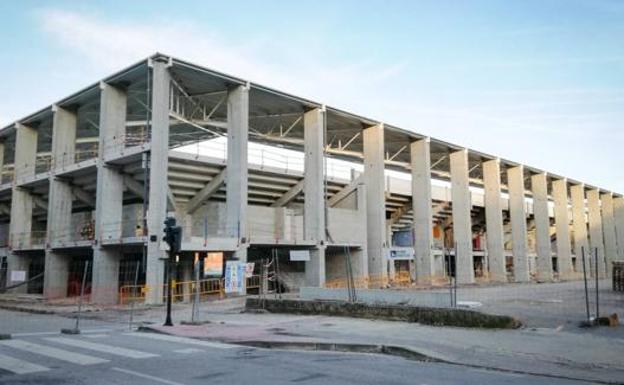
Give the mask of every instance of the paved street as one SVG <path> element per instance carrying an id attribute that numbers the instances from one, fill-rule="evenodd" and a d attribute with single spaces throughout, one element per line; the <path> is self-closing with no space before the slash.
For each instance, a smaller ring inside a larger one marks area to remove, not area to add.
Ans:
<path id="1" fill-rule="evenodd" d="M 379 355 L 326 352 L 301 352 L 259 349 L 151 333 L 129 332 L 126 325 L 114 322 L 92 321 L 85 322 L 82 335 L 75 336 L 61 335 L 56 329 L 60 326 L 67 327 L 69 319 L 50 315 L 40 315 L 0 311 L 2 332 L 16 333 L 13 339 L 0 341 L 0 384 L 134 384 L 224 384 L 239 383 L 274 384 L 297 383 L 320 384 L 479 384 L 489 383 L 506 384 L 580 384 L 584 382 L 496 371 L 490 371 L 462 366 L 419 362 Z"/>

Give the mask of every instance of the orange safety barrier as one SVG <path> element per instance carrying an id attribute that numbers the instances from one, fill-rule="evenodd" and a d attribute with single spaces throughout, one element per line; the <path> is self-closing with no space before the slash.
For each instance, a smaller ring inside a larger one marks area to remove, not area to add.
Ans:
<path id="1" fill-rule="evenodd" d="M 149 290 L 149 287 L 145 285 L 125 285 L 120 287 L 119 294 L 119 298 L 120 304 L 124 304 L 132 302 L 144 302 L 146 294 Z M 220 299 L 225 296 L 224 287 L 224 278 L 213 278 L 199 281 L 199 290 L 200 298 L 204 299 L 210 296 L 219 295 Z M 196 285 L 196 281 L 190 281 L 178 282 L 174 280 L 172 283 L 172 301 L 183 301 L 185 296 L 190 296 L 195 295 Z M 254 275 L 246 279 L 247 289 L 259 289 L 261 285 L 260 275 Z M 167 299 L 167 284 L 162 285 L 164 298 Z"/>

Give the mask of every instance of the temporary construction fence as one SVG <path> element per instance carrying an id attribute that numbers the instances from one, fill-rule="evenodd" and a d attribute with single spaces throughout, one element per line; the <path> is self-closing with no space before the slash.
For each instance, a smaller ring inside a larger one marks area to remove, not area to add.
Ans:
<path id="1" fill-rule="evenodd" d="M 225 290 L 225 278 L 210 278 L 197 281 L 187 281 L 179 282 L 173 281 L 172 286 L 172 301 L 177 302 L 191 301 L 193 295 L 197 294 L 197 287 L 199 288 L 198 293 L 201 301 L 216 296 L 223 299 L 226 295 Z M 125 285 L 120 287 L 119 294 L 119 298 L 120 304 L 137 303 L 145 302 L 146 294 L 152 289 L 147 285 Z M 246 290 L 260 290 L 261 286 L 261 279 L 260 275 L 254 275 L 246 279 Z M 163 287 L 164 299 L 168 298 L 166 295 L 168 285 L 164 283 Z"/>

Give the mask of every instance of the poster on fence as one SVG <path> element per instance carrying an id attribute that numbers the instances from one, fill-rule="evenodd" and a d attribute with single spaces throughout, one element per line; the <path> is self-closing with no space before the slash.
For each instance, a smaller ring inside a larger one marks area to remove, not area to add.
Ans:
<path id="1" fill-rule="evenodd" d="M 244 293 L 246 278 L 245 279 L 246 271 L 246 263 L 242 263 L 237 261 L 227 261 L 226 264 L 225 274 L 224 291 L 229 294 L 234 293 Z"/>
<path id="2" fill-rule="evenodd" d="M 222 273 L 223 265 L 223 252 L 208 252 L 204 260 L 203 273 L 205 277 L 221 277 Z"/>

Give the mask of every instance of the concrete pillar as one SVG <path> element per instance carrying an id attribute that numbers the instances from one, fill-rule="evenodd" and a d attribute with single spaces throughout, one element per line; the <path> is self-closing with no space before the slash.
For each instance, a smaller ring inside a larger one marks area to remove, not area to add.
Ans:
<path id="1" fill-rule="evenodd" d="M 326 211 L 324 187 L 324 158 L 325 116 L 324 111 L 318 108 L 304 113 L 304 198 L 304 240 L 314 241 L 316 245 L 311 255 L 311 259 L 305 263 L 306 285 L 316 287 L 323 287 L 325 283 L 325 251 Z"/>
<path id="2" fill-rule="evenodd" d="M 150 289 L 145 300 L 150 304 L 157 304 L 163 302 L 164 260 L 168 255 L 162 242 L 164 222 L 167 215 L 168 174 L 169 130 L 169 98 L 170 76 L 167 63 L 156 59 L 152 64 L 152 113 L 149 188 L 147 224 L 149 237 L 147 250 L 146 283 Z M 156 241 L 152 240 L 155 235 Z"/>
<path id="3" fill-rule="evenodd" d="M 105 163 L 105 159 L 115 151 L 117 139 L 125 133 L 127 95 L 124 91 L 102 82 L 101 86 L 99 137 L 99 160 L 97 168 L 97 180 L 95 229 L 96 241 L 93 247 L 92 298 L 93 303 L 108 304 L 117 303 L 118 293 L 119 265 L 121 254 L 118 248 L 114 246 L 104 246 L 102 242 L 110 239 L 117 240 L 121 239 L 121 229 L 123 197 L 123 177 L 115 167 Z"/>
<path id="4" fill-rule="evenodd" d="M 624 197 L 613 197 L 613 208 L 615 227 L 616 233 L 617 255 L 617 259 L 624 260 Z"/>
<path id="5" fill-rule="evenodd" d="M 9 228 L 9 247 L 12 249 L 17 249 L 30 244 L 32 224 L 33 199 L 29 191 L 14 184 L 12 190 L 11 210 Z M 34 175 L 34 167 L 36 158 L 37 144 L 37 131 L 30 127 L 17 123 L 16 128 L 15 154 L 14 169 L 16 183 L 20 183 L 23 178 Z M 7 284 L 10 285 L 17 283 L 10 280 L 12 271 L 28 271 L 28 267 L 30 260 L 27 256 L 11 251 L 7 256 Z M 27 293 L 27 286 L 24 285 L 13 290 L 12 293 Z"/>
<path id="6" fill-rule="evenodd" d="M 504 241 L 501 194 L 500 167 L 500 159 L 496 159 L 483 162 L 483 170 L 485 201 L 486 231 L 486 239 L 490 280 L 496 282 L 507 282 L 506 263 L 504 249 Z"/>
<path id="7" fill-rule="evenodd" d="M 592 274 L 596 274 L 600 278 L 604 278 L 606 273 L 605 258 L 602 221 L 600 199 L 600 193 L 598 189 L 592 189 L 587 192 L 588 213 L 590 240 L 590 245 L 592 253 L 592 259 L 591 268 Z M 598 271 L 596 272 L 596 267 L 595 258 L 598 258 Z"/>
<path id="8" fill-rule="evenodd" d="M 10 244 L 12 248 L 19 248 L 25 245 L 29 245 L 32 227 L 32 220 L 33 200 L 29 191 L 18 186 L 14 185 L 12 193 L 10 228 Z M 37 144 L 37 131 L 30 127 L 20 124 L 16 124 L 15 160 L 14 164 L 15 170 L 15 179 L 18 184 L 24 178 L 30 176 L 34 173 L 34 166 L 36 158 Z"/>
<path id="9" fill-rule="evenodd" d="M 603 234 L 605 250 L 604 254 L 605 258 L 607 276 L 611 278 L 612 268 L 612 262 L 617 259 L 617 245 L 615 227 L 614 213 L 613 198 L 612 193 L 604 193 L 601 195 L 602 207 L 602 214 Z"/>
<path id="10" fill-rule="evenodd" d="M 369 276 L 368 269 L 368 262 L 367 245 L 363 244 L 360 250 L 352 250 L 351 254 L 353 274 L 355 280 L 359 287 L 363 287 Z M 368 201 L 366 195 L 366 187 L 363 183 L 357 185 L 356 196 L 357 208 L 361 224 L 367 222 L 367 213 L 366 213 Z M 366 234 L 361 238 L 366 239 Z M 368 231 L 367 230 L 364 226 L 364 231 Z"/>
<path id="11" fill-rule="evenodd" d="M 227 129 L 228 141 L 226 187 L 226 230 L 229 236 L 239 239 L 239 249 L 234 253 L 234 257 L 240 261 L 246 262 L 248 245 L 247 228 L 248 182 L 248 149 L 249 89 L 245 86 L 238 86 L 229 90 L 227 98 Z"/>
<path id="12" fill-rule="evenodd" d="M 71 186 L 67 182 L 52 175 L 49 181 L 49 188 L 47 234 L 48 239 L 45 259 L 44 282 L 44 298 L 58 298 L 67 296 L 68 264 L 68 256 L 51 248 L 60 242 L 69 241 L 73 232 L 71 219 L 72 215 L 72 204 L 73 198 Z M 73 163 L 75 150 L 75 143 L 77 124 L 77 114 L 54 105 L 53 109 L 54 115 L 52 133 L 52 157 L 55 171 L 61 169 L 66 165 Z"/>
<path id="13" fill-rule="evenodd" d="M 585 249 L 585 265 L 588 276 L 590 271 L 589 245 L 587 235 L 587 228 L 585 208 L 585 188 L 583 184 L 579 184 L 570 186 L 570 192 L 572 204 L 574 241 L 574 247 L 576 258 L 576 271 L 582 274 L 583 269 L 582 262 L 582 256 L 581 249 Z"/>
<path id="14" fill-rule="evenodd" d="M 5 147 L 5 143 L 1 141 L 0 142 L 0 184 L 2 184 L 2 172 L 4 167 Z"/>
<path id="15" fill-rule="evenodd" d="M 473 249 L 472 244 L 471 200 L 471 194 L 469 188 L 469 178 L 468 151 L 466 149 L 450 153 L 451 190 L 453 227 L 453 233 L 456 246 L 456 274 L 457 282 L 461 284 L 474 283 Z"/>
<path id="16" fill-rule="evenodd" d="M 524 179 L 524 170 L 523 166 L 518 166 L 507 169 L 509 196 L 509 205 L 512 233 L 514 276 L 515 282 L 528 282 L 530 279 L 529 268 L 527 235 L 526 214 L 525 194 Z"/>
<path id="17" fill-rule="evenodd" d="M 554 200 L 554 206 L 556 233 L 557 263 L 559 279 L 571 279 L 574 275 L 574 269 L 572 263 L 571 254 L 570 223 L 568 201 L 568 188 L 566 179 L 552 181 L 552 192 Z"/>
<path id="18" fill-rule="evenodd" d="M 544 172 L 537 174 L 531 176 L 531 181 L 533 196 L 533 209 L 535 225 L 537 264 L 537 280 L 541 282 L 547 282 L 552 281 L 553 277 L 552 258 L 550 235 L 550 221 L 548 207 L 548 189 L 547 174 Z"/>
<path id="19" fill-rule="evenodd" d="M 368 271 L 372 286 L 377 287 L 387 285 L 387 253 L 386 226 L 385 191 L 384 136 L 384 124 L 380 124 L 363 129 L 364 157 L 364 176 L 367 200 L 367 237 Z"/>
<path id="20" fill-rule="evenodd" d="M 414 255 L 414 261 L 415 269 L 411 279 L 420 284 L 430 284 L 434 273 L 432 246 L 433 246 L 432 221 L 431 168 L 430 145 L 430 139 L 426 138 L 412 143 L 410 146 L 412 175 L 412 197 L 413 219 Z"/>

